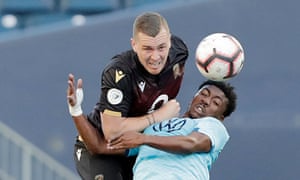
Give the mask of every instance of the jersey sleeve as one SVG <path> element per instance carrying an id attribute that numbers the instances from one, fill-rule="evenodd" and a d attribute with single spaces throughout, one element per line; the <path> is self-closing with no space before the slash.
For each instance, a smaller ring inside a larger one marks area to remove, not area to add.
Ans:
<path id="1" fill-rule="evenodd" d="M 210 151 L 219 152 L 223 149 L 225 145 L 228 141 L 229 139 L 229 135 L 223 123 L 216 119 L 211 117 L 207 117 L 198 121 L 195 131 L 205 134 L 210 138 L 212 145 L 212 150 Z"/>
<path id="2" fill-rule="evenodd" d="M 137 155 L 139 151 L 139 147 L 134 148 L 128 149 L 126 151 L 126 156 L 128 157 L 132 156 L 136 156 Z"/>
<path id="3" fill-rule="evenodd" d="M 101 125 L 100 112 L 98 104 L 100 103 L 97 103 L 92 112 L 90 112 L 87 116 L 88 121 L 97 129 L 98 129 L 99 132 L 102 133 Z"/>
<path id="4" fill-rule="evenodd" d="M 125 68 L 120 65 L 118 66 L 111 65 L 103 71 L 101 85 L 101 92 L 100 99 L 99 108 L 101 112 L 107 112 L 112 114 L 110 115 L 119 116 L 127 116 L 132 100 L 132 81 L 129 72 L 127 72 Z"/>

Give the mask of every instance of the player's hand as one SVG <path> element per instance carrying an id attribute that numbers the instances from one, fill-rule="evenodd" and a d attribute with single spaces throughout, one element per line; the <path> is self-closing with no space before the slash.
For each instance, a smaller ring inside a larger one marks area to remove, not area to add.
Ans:
<path id="1" fill-rule="evenodd" d="M 179 102 L 175 99 L 172 99 L 166 103 L 160 108 L 157 110 L 153 112 L 153 114 L 155 118 L 155 122 L 160 122 L 164 120 L 170 119 L 174 117 L 178 117 L 180 112 L 180 106 Z"/>
<path id="2" fill-rule="evenodd" d="M 119 149 L 125 149 L 134 148 L 143 144 L 145 135 L 141 133 L 134 131 L 127 131 L 117 138 L 109 142 L 107 146 L 108 149 L 118 150 Z"/>
<path id="3" fill-rule="evenodd" d="M 77 87 L 75 89 L 75 79 L 73 74 L 69 74 L 68 79 L 67 97 L 68 107 L 69 105 L 69 111 L 72 116 L 78 116 L 82 114 L 81 104 L 83 100 L 82 80 L 83 79 L 78 79 L 77 83 Z"/>

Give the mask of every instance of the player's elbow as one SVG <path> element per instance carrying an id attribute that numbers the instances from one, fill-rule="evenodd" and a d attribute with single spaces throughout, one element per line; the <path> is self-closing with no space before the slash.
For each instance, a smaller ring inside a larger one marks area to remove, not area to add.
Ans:
<path id="1" fill-rule="evenodd" d="M 188 153 L 201 152 L 205 153 L 210 151 L 211 149 L 211 142 L 209 137 L 207 137 L 199 139 L 194 137 L 190 137 L 188 142 L 187 143 L 185 148 L 187 152 Z"/>
<path id="2" fill-rule="evenodd" d="M 122 123 L 118 124 L 120 125 L 110 126 L 103 127 L 103 132 L 105 140 L 109 142 L 110 141 L 118 137 L 123 133 L 123 129 L 125 128 L 122 127 Z"/>
<path id="3" fill-rule="evenodd" d="M 209 138 L 205 138 L 201 144 L 202 144 L 201 147 L 202 152 L 209 152 L 211 149 L 211 140 Z"/>
<path id="4" fill-rule="evenodd" d="M 107 144 L 105 140 L 103 139 L 97 139 L 97 141 L 95 137 L 95 140 L 93 142 L 89 141 L 89 143 L 85 143 L 85 145 L 87 149 L 88 152 L 92 155 L 99 154 L 103 154 L 106 150 L 106 146 Z"/>

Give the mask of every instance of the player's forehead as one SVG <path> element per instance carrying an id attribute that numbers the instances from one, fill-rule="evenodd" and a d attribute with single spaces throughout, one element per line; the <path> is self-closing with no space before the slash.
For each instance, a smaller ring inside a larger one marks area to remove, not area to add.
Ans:
<path id="1" fill-rule="evenodd" d="M 155 47 L 163 45 L 166 45 L 170 43 L 170 33 L 164 29 L 163 29 L 154 37 L 150 36 L 142 32 L 137 33 L 136 41 L 137 41 L 140 46 L 151 47 Z"/>
<path id="2" fill-rule="evenodd" d="M 197 95 L 201 93 L 201 92 L 205 92 L 209 93 L 214 96 L 217 96 L 223 99 L 225 98 L 227 99 L 223 91 L 218 87 L 214 85 L 204 85 L 204 86 L 200 88 L 196 94 Z"/>

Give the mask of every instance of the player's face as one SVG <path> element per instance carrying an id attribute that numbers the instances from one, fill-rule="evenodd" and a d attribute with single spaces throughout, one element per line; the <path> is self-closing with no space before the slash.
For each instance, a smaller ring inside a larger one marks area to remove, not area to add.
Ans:
<path id="1" fill-rule="evenodd" d="M 198 91 L 191 103 L 190 108 L 188 112 L 189 117 L 196 118 L 208 116 L 216 117 L 218 119 L 223 120 L 224 118 L 223 113 L 225 112 L 228 102 L 228 100 L 222 90 L 221 90 L 217 87 L 213 85 L 206 85 Z"/>
<path id="2" fill-rule="evenodd" d="M 160 32 L 156 37 L 152 37 L 140 32 L 131 40 L 132 46 L 134 51 L 136 52 L 140 62 L 147 71 L 151 74 L 156 75 L 160 73 L 164 67 L 166 63 L 168 56 L 169 50 L 171 45 L 170 38 L 170 33 L 163 28 Z"/>

